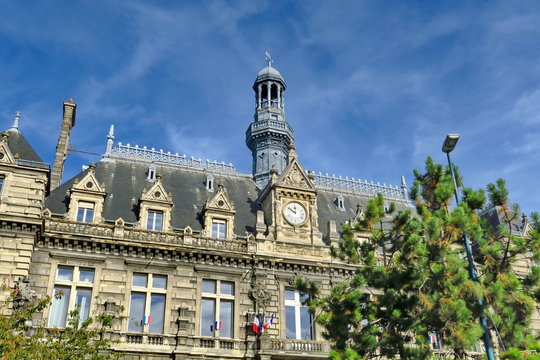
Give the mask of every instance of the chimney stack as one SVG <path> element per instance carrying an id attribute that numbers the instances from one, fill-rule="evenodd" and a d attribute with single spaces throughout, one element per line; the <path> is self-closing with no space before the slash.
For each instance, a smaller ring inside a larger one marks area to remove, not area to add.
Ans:
<path id="1" fill-rule="evenodd" d="M 72 97 L 68 101 L 63 103 L 63 118 L 56 148 L 54 163 L 51 175 L 50 188 L 51 192 L 61 184 L 63 171 L 69 145 L 71 129 L 75 125 L 76 111 L 76 104 L 74 103 Z"/>

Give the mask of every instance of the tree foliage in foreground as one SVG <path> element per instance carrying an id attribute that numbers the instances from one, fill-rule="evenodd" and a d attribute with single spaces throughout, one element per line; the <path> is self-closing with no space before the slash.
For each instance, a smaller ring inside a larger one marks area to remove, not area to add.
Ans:
<path id="1" fill-rule="evenodd" d="M 488 208 L 495 212 L 504 221 L 495 229 L 480 211 L 486 208 L 486 191 L 463 188 L 463 199 L 459 206 L 451 208 L 454 193 L 453 182 L 449 169 L 427 158 L 425 172 L 414 170 L 415 180 L 410 194 L 416 205 L 416 213 L 409 211 L 395 212 L 393 206 L 386 212 L 382 195 L 370 201 L 363 217 L 353 224 L 344 226 L 343 238 L 333 254 L 344 260 L 359 266 L 350 280 L 333 287 L 330 296 L 319 298 L 315 287 L 298 279 L 297 286 L 303 291 L 312 294 L 310 310 L 317 314 L 317 321 L 325 327 L 324 336 L 334 344 L 330 358 L 337 360 L 373 359 L 377 358 L 428 359 L 434 356 L 429 337 L 437 334 L 443 340 L 446 358 L 463 359 L 472 347 L 479 343 L 483 334 L 479 321 L 482 310 L 476 301 L 481 297 L 487 304 L 486 313 L 497 327 L 502 341 L 508 351 L 504 359 L 536 359 L 537 354 L 527 355 L 521 350 L 537 348 L 537 336 L 530 331 L 531 314 L 540 300 L 540 267 L 534 266 L 519 275 L 515 271 L 521 261 L 540 261 L 540 220 L 537 213 L 532 214 L 530 224 L 532 229 L 526 237 L 519 236 L 521 221 L 519 208 L 508 204 L 508 194 L 503 179 L 487 186 Z M 479 282 L 473 282 L 469 276 L 463 241 L 466 232 L 473 246 Z M 358 236 L 359 232 L 365 234 L 367 239 Z"/>
<path id="2" fill-rule="evenodd" d="M 7 307 L 16 294 L 14 293 L 0 308 L 0 360 L 79 360 L 83 359 L 94 360 L 108 360 L 121 358 L 120 354 L 109 351 L 113 342 L 104 337 L 106 331 L 111 328 L 121 309 L 116 314 L 99 314 L 84 321 L 80 321 L 78 310 L 71 311 L 68 317 L 66 328 L 61 329 L 55 328 L 46 328 L 43 324 L 36 326 L 29 326 L 35 314 L 39 313 L 51 304 L 51 299 L 47 298 L 34 304 L 30 304 L 20 309 L 14 311 L 9 315 L 5 315 Z"/>

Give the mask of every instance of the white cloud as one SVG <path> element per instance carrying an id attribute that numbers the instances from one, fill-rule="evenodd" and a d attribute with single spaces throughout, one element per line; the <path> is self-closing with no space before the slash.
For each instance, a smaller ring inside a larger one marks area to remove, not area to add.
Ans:
<path id="1" fill-rule="evenodd" d="M 519 124 L 531 125 L 536 124 L 540 124 L 540 87 L 534 91 L 527 93 L 518 98 L 515 102 L 515 104 L 510 114 L 510 119 Z"/>

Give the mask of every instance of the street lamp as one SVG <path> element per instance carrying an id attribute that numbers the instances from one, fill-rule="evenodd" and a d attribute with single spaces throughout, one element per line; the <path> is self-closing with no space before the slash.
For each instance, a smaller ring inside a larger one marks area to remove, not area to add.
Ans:
<path id="1" fill-rule="evenodd" d="M 458 187 L 457 186 L 456 178 L 451 160 L 449 155 L 454 149 L 460 137 L 458 134 L 448 134 L 446 137 L 441 150 L 447 154 L 448 163 L 454 183 L 454 193 L 456 201 L 456 206 L 459 205 Z M 477 303 L 481 309 L 481 315 L 480 322 L 484 330 L 483 339 L 487 354 L 488 360 L 495 360 L 492 342 L 486 318 L 484 312 L 484 305 L 483 301 L 480 297 L 477 301 Z M 464 243 L 466 250 L 470 277 L 474 282 L 479 282 L 474 265 L 471 247 L 467 232 L 464 232 Z"/>

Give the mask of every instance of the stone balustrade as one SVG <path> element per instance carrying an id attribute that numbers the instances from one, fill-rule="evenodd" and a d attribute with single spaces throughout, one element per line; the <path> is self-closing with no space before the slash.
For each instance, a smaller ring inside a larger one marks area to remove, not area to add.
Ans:
<path id="1" fill-rule="evenodd" d="M 117 240 L 127 243 L 150 243 L 173 245 L 185 247 L 189 247 L 225 250 L 244 253 L 248 251 L 247 239 L 218 239 L 206 237 L 202 235 L 186 234 L 174 232 L 159 231 L 155 231 L 105 224 L 87 223 L 71 221 L 63 219 L 48 218 L 45 222 L 45 232 L 50 233 L 54 233 L 71 234 L 76 236 L 87 235 L 106 239 Z"/>

